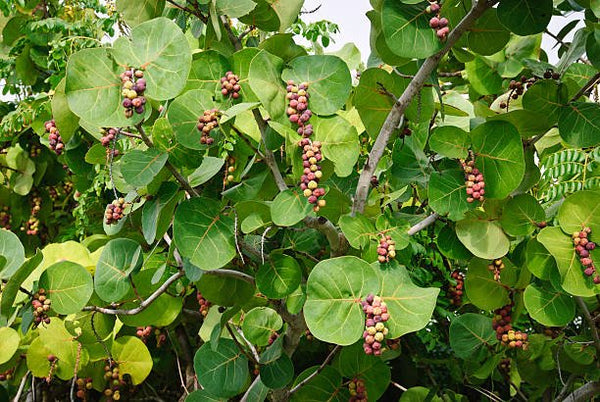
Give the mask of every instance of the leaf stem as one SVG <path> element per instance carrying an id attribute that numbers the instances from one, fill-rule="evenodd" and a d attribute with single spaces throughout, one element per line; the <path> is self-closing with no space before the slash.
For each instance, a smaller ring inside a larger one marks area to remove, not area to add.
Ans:
<path id="1" fill-rule="evenodd" d="M 288 392 L 288 395 L 291 395 L 296 392 L 304 386 L 311 380 L 323 371 L 325 367 L 333 358 L 338 352 L 341 348 L 341 345 L 336 345 L 323 362 L 316 370 L 303 380 L 294 387 Z"/>

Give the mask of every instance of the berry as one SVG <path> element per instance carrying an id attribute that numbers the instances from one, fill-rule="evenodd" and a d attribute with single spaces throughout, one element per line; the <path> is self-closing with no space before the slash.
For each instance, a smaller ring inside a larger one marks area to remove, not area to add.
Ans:
<path id="1" fill-rule="evenodd" d="M 501 271 L 505 268 L 505 266 L 502 260 L 503 259 L 496 259 L 491 262 L 488 266 L 488 270 L 490 270 L 494 275 L 494 280 L 499 281 L 500 281 L 500 275 Z"/>
<path id="2" fill-rule="evenodd" d="M 572 234 L 572 238 L 575 252 L 580 258 L 580 262 L 583 267 L 584 273 L 585 276 L 590 277 L 594 276 L 592 280 L 596 284 L 600 284 L 600 276 L 597 275 L 591 253 L 597 245 L 588 238 L 591 236 L 591 228 L 584 226 L 581 231 L 577 231 Z"/>
<path id="3" fill-rule="evenodd" d="M 50 309 L 51 304 L 51 300 L 47 297 L 45 289 L 41 288 L 34 294 L 31 304 L 33 308 L 34 323 L 34 327 L 42 323 L 49 324 L 50 320 L 48 313 Z M 49 355 L 48 358 L 51 362 L 50 357 L 54 355 Z"/>
<path id="4" fill-rule="evenodd" d="M 364 381 L 358 378 L 353 378 L 348 385 L 350 396 L 349 402 L 364 402 L 368 401 L 366 388 Z"/>
<path id="5" fill-rule="evenodd" d="M 377 250 L 379 256 L 378 257 L 379 262 L 382 263 L 388 262 L 396 256 L 395 241 L 392 240 L 391 236 L 380 233 L 380 242 L 379 246 Z"/>
<path id="6" fill-rule="evenodd" d="M 455 306 L 460 306 L 462 303 L 462 297 L 464 285 L 464 279 L 465 277 L 463 273 L 457 270 L 456 270 L 451 273 L 451 278 L 456 281 L 456 285 L 450 285 L 448 289 L 448 295 L 450 298 L 450 303 Z"/>
<path id="7" fill-rule="evenodd" d="M 57 155 L 61 155 L 64 149 L 64 144 L 61 137 L 58 129 L 55 124 L 55 120 L 53 119 L 48 121 L 44 123 L 45 130 L 49 135 L 49 145 L 50 149 L 54 151 Z"/>
<path id="8" fill-rule="evenodd" d="M 212 305 L 212 303 L 205 299 L 199 291 L 197 291 L 197 293 L 196 297 L 200 307 L 199 306 L 199 311 L 202 316 L 205 317 L 208 315 L 209 310 Z"/>
<path id="9" fill-rule="evenodd" d="M 517 330 L 512 329 L 512 327 L 509 323 L 511 322 L 511 314 L 513 303 L 512 303 L 494 311 L 494 316 L 492 320 L 492 327 L 496 332 L 496 336 L 503 346 L 511 348 L 519 348 L 525 350 L 528 346 L 527 340 L 528 336 L 527 334 Z"/>
<path id="10" fill-rule="evenodd" d="M 141 70 L 133 68 L 129 68 L 120 75 L 122 86 L 122 92 L 123 100 L 122 104 L 125 109 L 124 113 L 127 118 L 132 117 L 134 112 L 138 114 L 143 114 L 145 110 L 144 106 L 146 102 L 146 99 L 143 94 L 146 88 L 146 80 L 143 78 L 145 73 Z"/>

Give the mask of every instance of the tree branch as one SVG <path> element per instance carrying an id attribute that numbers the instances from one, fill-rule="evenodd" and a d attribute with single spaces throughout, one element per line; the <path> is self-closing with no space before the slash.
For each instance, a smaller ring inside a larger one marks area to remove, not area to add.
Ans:
<path id="1" fill-rule="evenodd" d="M 569 391 L 569 390 L 573 384 L 577 376 L 576 374 L 571 374 L 568 378 L 566 382 L 561 390 L 553 402 L 561 402 L 565 397 Z"/>
<path id="2" fill-rule="evenodd" d="M 211 275 L 221 277 L 229 277 L 239 279 L 244 281 L 254 286 L 255 282 L 254 277 L 240 271 L 233 270 L 227 269 L 215 269 L 217 270 L 206 271 L 202 274 L 207 275 Z"/>
<path id="3" fill-rule="evenodd" d="M 169 3 L 174 6 L 174 7 L 191 14 L 195 16 L 200 19 L 204 24 L 208 23 L 208 17 L 202 14 L 198 9 L 194 10 L 191 9 L 185 6 L 183 6 L 177 3 L 173 0 L 165 0 Z"/>
<path id="4" fill-rule="evenodd" d="M 582 297 L 576 295 L 575 299 L 580 308 L 585 320 L 588 324 L 590 326 L 590 330 L 593 338 L 597 356 L 596 357 L 598 362 L 600 362 L 600 337 L 594 320 L 591 316 L 587 306 L 585 302 Z"/>
<path id="5" fill-rule="evenodd" d="M 385 150 L 392 134 L 396 130 L 405 111 L 412 101 L 422 88 L 430 77 L 432 72 L 436 69 L 441 59 L 459 39 L 468 28 L 489 8 L 498 1 L 496 0 L 491 1 L 483 0 L 479 0 L 471 9 L 467 14 L 450 33 L 443 49 L 431 57 L 427 58 L 415 76 L 392 108 L 385 121 L 367 159 L 359 180 L 353 202 L 352 214 L 363 213 L 370 186 L 370 182 L 377 165 Z"/>
<path id="6" fill-rule="evenodd" d="M 418 232 L 424 229 L 435 222 L 439 217 L 438 213 L 433 213 L 426 218 L 424 219 L 420 222 L 411 227 L 407 232 L 409 236 L 413 236 L 414 235 Z"/>
<path id="7" fill-rule="evenodd" d="M 234 46 L 236 51 L 238 51 L 242 49 L 242 44 L 240 39 L 233 32 L 230 22 L 225 16 L 221 16 L 221 20 L 223 24 L 228 36 L 230 40 Z"/>
<path id="8" fill-rule="evenodd" d="M 570 103 L 574 102 L 589 91 L 590 90 L 597 84 L 600 79 L 600 72 L 598 72 L 581 88 L 569 102 Z"/>
<path id="9" fill-rule="evenodd" d="M 263 118 L 259 110 L 255 108 L 253 110 L 253 114 L 260 131 L 261 135 L 262 142 L 264 146 L 264 159 L 266 163 L 270 169 L 274 177 L 276 185 L 280 191 L 284 191 L 288 189 L 288 188 L 278 167 L 273 153 L 266 145 L 266 131 L 268 126 L 266 121 Z"/>
<path id="10" fill-rule="evenodd" d="M 569 395 L 562 401 L 567 402 L 583 402 L 588 400 L 595 395 L 600 393 L 600 381 L 594 381 L 588 383 L 577 389 Z"/>
<path id="11" fill-rule="evenodd" d="M 322 364 L 311 374 L 303 380 L 290 390 L 288 394 L 290 395 L 296 392 L 305 385 L 311 380 L 324 370 L 325 366 L 329 363 L 341 348 L 341 345 L 336 345 L 326 358 Z"/>

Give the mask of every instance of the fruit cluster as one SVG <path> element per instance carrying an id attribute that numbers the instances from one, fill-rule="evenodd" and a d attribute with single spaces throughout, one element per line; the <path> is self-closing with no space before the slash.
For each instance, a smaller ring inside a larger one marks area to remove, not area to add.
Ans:
<path id="1" fill-rule="evenodd" d="M 573 242 L 576 252 L 580 258 L 580 262 L 584 268 L 584 274 L 589 277 L 593 275 L 593 280 L 595 284 L 600 284 L 600 276 L 597 272 L 593 261 L 591 257 L 591 251 L 595 249 L 596 245 L 594 242 L 590 241 L 589 237 L 591 234 L 591 228 L 587 227 L 583 227 L 582 231 L 574 232 L 572 235 Z"/>
<path id="2" fill-rule="evenodd" d="M 390 259 L 394 259 L 396 255 L 395 242 L 389 235 L 385 235 L 382 233 L 377 250 L 378 256 L 378 261 L 381 263 L 385 263 L 390 261 Z"/>
<path id="3" fill-rule="evenodd" d="M 507 375 L 510 373 L 511 365 L 511 359 L 507 358 L 506 358 L 504 359 L 503 359 L 499 362 L 498 367 L 499 371 L 505 375 Z"/>
<path id="4" fill-rule="evenodd" d="M 152 332 L 153 327 L 151 326 L 146 326 L 144 327 L 137 327 L 136 330 L 136 336 L 142 340 L 145 344 L 150 334 L 151 336 Z"/>
<path id="5" fill-rule="evenodd" d="M 368 401 L 367 397 L 367 393 L 365 383 L 362 379 L 358 378 L 353 378 L 348 385 L 349 389 L 350 396 L 349 402 L 366 402 Z"/>
<path id="6" fill-rule="evenodd" d="M 214 138 L 210 137 L 210 133 L 214 128 L 218 127 L 218 109 L 212 109 L 204 111 L 203 115 L 198 118 L 197 128 L 201 133 L 200 143 L 204 145 L 212 145 L 214 142 Z"/>
<path id="7" fill-rule="evenodd" d="M 296 85 L 292 79 L 287 82 L 287 97 L 288 103 L 287 114 L 291 123 L 299 125 L 297 133 L 306 138 L 310 137 L 313 132 L 313 127 L 308 122 L 312 116 L 312 112 L 308 107 L 308 101 L 309 97 L 308 90 L 309 83 L 301 83 L 300 85 Z"/>
<path id="8" fill-rule="evenodd" d="M 204 317 L 206 317 L 212 304 L 212 303 L 205 299 L 202 294 L 198 291 L 196 296 L 199 304 L 199 310 L 200 314 Z"/>
<path id="9" fill-rule="evenodd" d="M 43 322 L 46 324 L 50 324 L 50 319 L 47 314 L 50 309 L 51 304 L 51 300 L 47 297 L 45 289 L 41 288 L 34 294 L 32 302 L 33 311 L 34 319 L 34 325 L 36 326 Z"/>
<path id="10" fill-rule="evenodd" d="M 110 402 L 117 401 L 121 399 L 121 388 L 126 384 L 122 377 L 116 364 L 113 364 L 114 367 L 111 367 L 108 363 L 104 368 L 105 373 L 104 378 L 107 382 L 106 386 L 103 392 L 106 402 Z"/>
<path id="11" fill-rule="evenodd" d="M 21 228 L 21 230 L 26 232 L 27 235 L 35 236 L 39 234 L 39 230 L 40 222 L 38 217 L 37 217 L 41 209 L 42 199 L 37 192 L 33 192 L 32 197 L 31 206 L 32 204 L 31 213 L 29 219 L 25 222 Z"/>
<path id="12" fill-rule="evenodd" d="M 223 96 L 226 96 L 234 99 L 238 99 L 240 97 L 240 93 L 241 87 L 239 83 L 239 77 L 229 70 L 225 75 L 225 76 L 221 78 L 221 92 Z"/>
<path id="13" fill-rule="evenodd" d="M 269 346 L 272 345 L 279 336 L 280 335 L 276 332 L 272 332 L 268 340 L 268 344 Z"/>
<path id="14" fill-rule="evenodd" d="M 93 387 L 93 383 L 92 378 L 88 377 L 89 378 L 78 378 L 76 381 L 77 390 L 76 395 L 78 399 L 84 400 L 84 401 L 88 399 L 88 391 L 92 389 Z"/>
<path id="15" fill-rule="evenodd" d="M 382 351 L 382 343 L 385 337 L 388 333 L 388 328 L 386 328 L 384 323 L 390 318 L 386 304 L 380 297 L 369 294 L 361 303 L 364 312 L 366 316 L 365 326 L 365 330 L 363 333 L 364 342 L 363 347 L 364 352 L 369 355 L 381 355 Z"/>
<path id="16" fill-rule="evenodd" d="M 430 27 L 436 31 L 436 35 L 440 40 L 444 41 L 449 33 L 448 21 L 447 18 L 440 16 L 440 11 L 441 7 L 437 0 L 429 0 L 430 2 L 429 6 L 425 9 L 428 14 L 436 14 L 430 19 L 429 23 Z"/>
<path id="17" fill-rule="evenodd" d="M 115 200 L 111 203 L 107 205 L 105 212 L 105 224 L 109 225 L 117 223 L 124 217 L 124 210 L 131 204 L 127 202 L 122 197 Z"/>
<path id="18" fill-rule="evenodd" d="M 496 281 L 500 281 L 500 277 L 501 271 L 505 268 L 505 264 L 503 263 L 502 259 L 494 259 L 488 266 L 488 270 L 492 272 L 494 276 L 494 280 Z"/>
<path id="19" fill-rule="evenodd" d="M 118 129 L 114 128 L 109 128 L 107 129 L 102 129 L 101 132 L 102 136 L 100 140 L 102 145 L 106 148 L 107 157 L 111 155 L 115 156 L 119 155 L 119 149 L 111 149 L 111 145 L 117 138 L 119 133 Z"/>
<path id="20" fill-rule="evenodd" d="M 398 350 L 400 347 L 400 338 L 395 338 L 397 339 L 386 339 L 386 345 L 389 350 Z"/>
<path id="21" fill-rule="evenodd" d="M 467 202 L 471 203 L 477 200 L 481 202 L 484 201 L 485 189 L 484 191 L 485 184 L 483 175 L 475 165 L 475 156 L 473 151 L 469 150 L 469 155 L 467 160 L 461 159 L 460 162 L 464 172 L 465 172 L 465 179 L 467 198 Z"/>
<path id="22" fill-rule="evenodd" d="M 513 303 L 511 303 L 501 308 L 494 311 L 494 316 L 492 320 L 492 324 L 493 328 L 496 332 L 496 336 L 499 341 L 501 341 L 501 344 L 510 348 L 522 348 L 524 351 L 527 347 L 528 334 L 513 329 L 511 323 L 512 320 L 511 315 Z"/>
<path id="23" fill-rule="evenodd" d="M 462 299 L 464 284 L 464 279 L 465 277 L 463 273 L 457 270 L 456 270 L 451 273 L 451 278 L 457 283 L 454 285 L 450 285 L 448 289 L 448 295 L 450 299 L 450 303 L 455 306 L 460 306 L 462 303 Z"/>
<path id="24" fill-rule="evenodd" d="M 0 228 L 5 228 L 3 229 L 10 230 L 11 228 L 11 222 L 12 218 L 10 212 L 10 207 L 6 206 L 3 206 L 0 210 Z"/>
<path id="25" fill-rule="evenodd" d="M 31 158 L 35 158 L 41 155 L 41 147 L 37 144 L 32 144 L 31 148 L 30 146 L 29 154 Z"/>
<path id="26" fill-rule="evenodd" d="M 558 72 L 554 72 L 552 69 L 548 69 L 544 72 L 543 77 L 546 79 L 551 79 L 558 80 L 560 79 L 560 75 Z"/>
<path id="27" fill-rule="evenodd" d="M 58 128 L 56 126 L 55 121 L 54 119 L 46 121 L 44 126 L 47 133 L 49 133 L 49 145 L 50 149 L 54 151 L 57 155 L 61 155 L 64 149 L 64 144 L 60 135 Z"/>
<path id="28" fill-rule="evenodd" d="M 133 116 L 134 111 L 138 114 L 143 114 L 145 110 L 144 106 L 146 103 L 146 99 L 143 95 L 146 88 L 146 80 L 143 78 L 145 73 L 141 70 L 133 68 L 129 68 L 120 75 L 122 85 L 122 92 L 123 100 L 122 104 L 125 109 L 125 115 L 128 119 Z"/>
<path id="29" fill-rule="evenodd" d="M 13 374 L 15 370 L 16 369 L 12 368 L 0 373 L 0 381 L 9 381 L 13 378 Z"/>
<path id="30" fill-rule="evenodd" d="M 235 163 L 235 158 L 231 157 L 228 157 L 226 161 L 226 173 L 224 178 L 223 185 L 224 187 L 233 182 L 235 178 L 234 178 L 233 174 L 236 170 Z"/>

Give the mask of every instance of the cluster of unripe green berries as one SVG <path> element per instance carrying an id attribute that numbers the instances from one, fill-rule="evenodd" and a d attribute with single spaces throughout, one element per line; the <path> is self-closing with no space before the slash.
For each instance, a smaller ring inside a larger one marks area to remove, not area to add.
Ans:
<path id="1" fill-rule="evenodd" d="M 573 243 L 576 251 L 584 268 L 584 274 L 589 277 L 593 276 L 593 280 L 595 284 L 600 284 L 600 276 L 597 272 L 593 261 L 591 257 L 591 251 L 595 249 L 596 245 L 594 242 L 590 241 L 589 237 L 591 233 L 591 228 L 587 227 L 583 227 L 582 231 L 574 232 L 572 235 Z"/>
<path id="2" fill-rule="evenodd" d="M 15 368 L 12 368 L 0 373 L 0 381 L 9 381 L 13 378 L 13 374 L 15 370 Z"/>
<path id="3" fill-rule="evenodd" d="M 46 121 L 44 127 L 46 132 L 50 134 L 48 135 L 49 141 L 49 145 L 50 149 L 54 151 L 57 155 L 61 155 L 64 149 L 64 144 L 60 135 L 58 128 L 56 126 L 55 121 L 54 119 Z"/>
<path id="4" fill-rule="evenodd" d="M 41 147 L 37 144 L 32 144 L 29 151 L 29 154 L 31 158 L 34 158 L 38 157 L 41 153 Z"/>
<path id="5" fill-rule="evenodd" d="M 436 14 L 429 20 L 429 26 L 436 31 L 436 36 L 442 41 L 446 39 L 449 32 L 448 21 L 446 17 L 441 17 L 439 12 L 441 7 L 437 0 L 429 0 L 430 2 L 429 6 L 425 9 L 428 14 Z"/>
<path id="6" fill-rule="evenodd" d="M 199 311 L 202 316 L 205 317 L 208 315 L 209 310 L 212 305 L 212 303 L 205 299 L 202 294 L 198 291 L 196 296 L 200 307 L 199 306 Z"/>
<path id="7" fill-rule="evenodd" d="M 503 307 L 494 311 L 494 315 L 492 322 L 493 329 L 495 330 L 497 339 L 502 342 L 501 344 L 510 348 L 522 348 L 524 351 L 527 347 L 528 343 L 527 344 L 528 334 L 513 329 L 511 323 L 512 319 L 511 315 L 513 303 L 511 303 Z"/>
<path id="8" fill-rule="evenodd" d="M 388 333 L 388 329 L 384 323 L 389 320 L 389 315 L 386 303 L 380 297 L 369 294 L 365 299 L 361 301 L 362 309 L 366 316 L 365 327 L 363 334 L 364 341 L 363 345 L 363 349 L 366 354 L 379 356 L 383 351 L 382 345 L 385 337 Z"/>
<path id="9" fill-rule="evenodd" d="M 463 273 L 457 270 L 456 270 L 451 273 L 451 277 L 457 284 L 451 284 L 448 289 L 448 293 L 450 298 L 450 303 L 455 306 L 460 306 L 462 303 L 462 299 L 464 284 L 464 279 L 465 277 Z"/>
<path id="10" fill-rule="evenodd" d="M 110 402 L 117 401 L 121 399 L 121 387 L 125 385 L 125 381 L 123 380 L 118 368 L 115 363 L 113 368 L 108 363 L 104 368 L 105 373 L 103 378 L 108 382 L 103 392 L 106 402 Z"/>
<path id="11" fill-rule="evenodd" d="M 204 145 L 212 145 L 214 142 L 214 138 L 210 137 L 210 133 L 214 128 L 218 127 L 218 109 L 212 109 L 204 111 L 203 115 L 198 118 L 197 128 L 201 133 L 200 143 Z"/>
<path id="12" fill-rule="evenodd" d="M 12 218 L 10 212 L 10 207 L 6 206 L 3 206 L 0 210 L 0 228 L 5 228 L 3 229 L 10 230 L 11 228 L 11 222 Z"/>
<path id="13" fill-rule="evenodd" d="M 111 203 L 107 205 L 105 212 L 105 224 L 109 225 L 117 223 L 124 217 L 124 210 L 131 204 L 127 202 L 122 197 L 115 200 Z"/>
<path id="14" fill-rule="evenodd" d="M 237 100 L 240 96 L 241 87 L 239 83 L 239 77 L 229 70 L 225 75 L 225 76 L 221 78 L 221 92 L 223 96 L 227 96 Z"/>
<path id="15" fill-rule="evenodd" d="M 469 156 L 467 160 L 461 159 L 460 162 L 465 174 L 465 179 L 467 199 L 467 203 L 472 203 L 477 200 L 481 202 L 484 201 L 485 187 L 485 183 L 483 175 L 475 165 L 475 157 L 473 152 L 469 149 Z"/>
<path id="16" fill-rule="evenodd" d="M 358 378 L 353 378 L 348 385 L 349 389 L 350 397 L 349 402 L 366 402 L 368 401 L 367 397 L 367 393 L 365 383 L 362 379 Z"/>
<path id="17" fill-rule="evenodd" d="M 313 205 L 313 210 L 317 212 L 326 205 L 326 201 L 319 198 L 325 196 L 325 189 L 319 187 L 319 183 L 322 176 L 321 166 L 318 164 L 322 159 L 321 147 L 322 145 L 320 141 L 315 141 L 311 142 L 308 138 L 304 138 L 298 143 L 302 148 L 303 153 L 302 156 L 304 170 L 301 179 L 300 187 L 303 192 L 304 196 L 308 198 L 308 202 Z"/>
<path id="18" fill-rule="evenodd" d="M 228 158 L 227 159 L 226 168 L 226 172 L 223 185 L 225 186 L 229 184 L 234 181 L 235 178 L 234 178 L 233 174 L 236 170 L 235 163 L 235 158 L 231 157 L 230 157 Z"/>
<path id="19" fill-rule="evenodd" d="M 78 378 L 76 381 L 77 390 L 76 394 L 77 398 L 81 399 L 82 400 L 87 400 L 87 394 L 93 387 L 93 382 L 92 378 L 87 377 L 89 378 L 82 379 L 84 378 Z"/>
<path id="20" fill-rule="evenodd" d="M 501 271 L 505 268 L 505 264 L 503 263 L 502 259 L 494 259 L 488 266 L 488 270 L 493 273 L 494 279 L 496 281 L 500 281 L 500 279 Z"/>
<path id="21" fill-rule="evenodd" d="M 146 80 L 143 78 L 145 73 L 141 70 L 133 68 L 129 68 L 120 75 L 122 85 L 122 92 L 123 100 L 122 104 L 125 109 L 125 116 L 128 118 L 132 117 L 134 112 L 138 114 L 143 114 L 145 110 L 144 106 L 146 103 L 146 99 L 143 95 L 146 88 Z"/>
<path id="22" fill-rule="evenodd" d="M 48 312 L 50 309 L 51 304 L 51 300 L 47 297 L 45 289 L 41 288 L 34 294 L 32 302 L 33 311 L 34 319 L 34 325 L 36 326 L 42 323 L 49 324 L 51 319 L 48 316 Z"/>
<path id="23" fill-rule="evenodd" d="M 377 250 L 378 256 L 378 261 L 381 263 L 385 263 L 390 261 L 390 259 L 394 259 L 396 255 L 395 242 L 392 238 L 388 235 L 381 234 L 381 236 Z"/>

